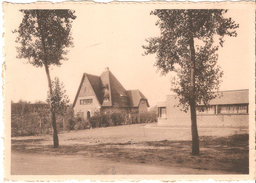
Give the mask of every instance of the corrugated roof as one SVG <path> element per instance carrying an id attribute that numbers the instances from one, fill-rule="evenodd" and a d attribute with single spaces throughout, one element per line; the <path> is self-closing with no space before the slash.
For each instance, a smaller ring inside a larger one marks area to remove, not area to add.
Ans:
<path id="1" fill-rule="evenodd" d="M 147 101 L 147 105 L 149 108 L 149 105 L 147 99 L 140 91 L 141 90 L 128 90 L 127 93 L 129 97 L 130 101 L 130 107 L 138 107 L 141 99 L 145 99 Z"/>

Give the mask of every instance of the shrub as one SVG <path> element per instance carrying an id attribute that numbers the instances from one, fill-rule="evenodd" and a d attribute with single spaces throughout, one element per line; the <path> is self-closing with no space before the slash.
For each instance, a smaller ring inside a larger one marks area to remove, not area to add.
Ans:
<path id="1" fill-rule="evenodd" d="M 138 118 L 139 118 L 140 123 L 148 123 L 157 122 L 157 114 L 154 112 L 145 112 L 140 114 L 139 114 Z"/>
<path id="2" fill-rule="evenodd" d="M 68 122 L 67 126 L 66 127 L 67 130 L 76 130 L 89 129 L 91 127 L 91 123 L 88 120 L 78 116 L 79 117 L 74 117 L 69 119 Z"/>
<path id="3" fill-rule="evenodd" d="M 71 117 L 68 121 L 66 128 L 69 130 L 74 130 L 74 127 L 76 122 L 74 116 L 72 119 Z"/>
<path id="4" fill-rule="evenodd" d="M 112 122 L 114 126 L 117 126 L 125 124 L 126 119 L 126 115 L 123 113 L 111 113 L 110 117 Z"/>
<path id="5" fill-rule="evenodd" d="M 113 124 L 111 119 L 110 114 L 103 114 L 101 120 L 101 126 L 104 127 L 113 126 Z"/>
<path id="6" fill-rule="evenodd" d="M 97 128 L 101 126 L 101 124 L 102 116 L 97 114 L 89 118 L 89 121 L 91 125 L 93 128 Z"/>

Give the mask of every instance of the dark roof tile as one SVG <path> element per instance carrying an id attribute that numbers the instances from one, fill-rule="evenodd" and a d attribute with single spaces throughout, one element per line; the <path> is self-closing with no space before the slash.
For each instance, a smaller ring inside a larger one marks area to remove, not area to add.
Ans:
<path id="1" fill-rule="evenodd" d="M 88 79 L 98 99 L 100 104 L 104 107 L 118 106 L 121 107 L 138 107 L 139 104 L 141 99 L 145 99 L 147 101 L 147 105 L 149 108 L 149 105 L 146 97 L 138 90 L 130 90 L 126 91 L 126 90 L 112 73 L 113 72 L 110 72 L 108 68 L 99 76 L 97 76 L 85 73 L 84 74 L 81 81 L 73 106 L 74 107 L 85 76 L 87 76 Z M 104 95 L 109 97 L 109 101 L 103 101 L 103 99 Z M 106 91 L 108 92 L 104 92 L 104 89 L 108 90 Z"/>
<path id="2" fill-rule="evenodd" d="M 140 91 L 141 90 L 128 90 L 127 93 L 129 97 L 130 101 L 130 107 L 138 107 L 141 99 L 143 99 L 147 101 L 147 105 L 149 108 L 149 105 L 147 99 Z"/>

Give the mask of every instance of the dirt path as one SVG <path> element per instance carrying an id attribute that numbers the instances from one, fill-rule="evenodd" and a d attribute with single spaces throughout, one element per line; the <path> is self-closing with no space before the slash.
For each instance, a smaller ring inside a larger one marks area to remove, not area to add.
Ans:
<path id="1" fill-rule="evenodd" d="M 157 166 L 141 164 L 124 163 L 118 162 L 114 162 L 109 160 L 97 158 L 88 158 L 78 155 L 56 155 L 38 154 L 28 153 L 12 152 L 11 159 L 11 174 L 14 175 L 98 175 L 125 175 L 148 174 L 152 175 L 157 174 L 227 174 L 227 172 L 219 171 L 205 170 L 201 170 L 189 168 L 176 167 L 162 166 Z"/>

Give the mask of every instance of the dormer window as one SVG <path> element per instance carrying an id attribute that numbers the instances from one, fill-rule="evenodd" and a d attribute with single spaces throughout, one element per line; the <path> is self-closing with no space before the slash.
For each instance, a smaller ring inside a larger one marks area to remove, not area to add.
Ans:
<path id="1" fill-rule="evenodd" d="M 108 84 L 105 84 L 103 87 L 104 90 L 108 90 L 109 89 Z"/>
<path id="2" fill-rule="evenodd" d="M 104 99 L 103 97 L 103 102 L 108 102 L 109 100 L 109 98 L 105 97 Z"/>
<path id="3" fill-rule="evenodd" d="M 109 101 L 109 91 L 106 89 L 105 89 L 103 98 L 103 102 L 105 102 Z"/>

